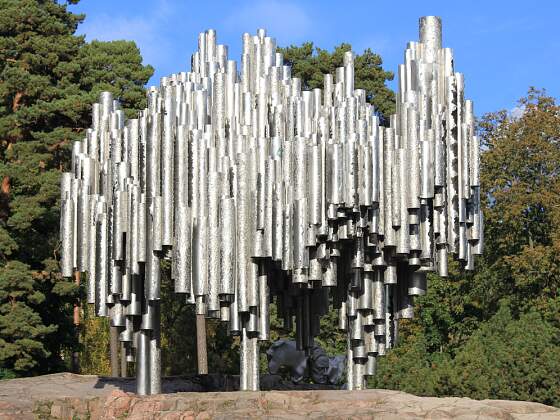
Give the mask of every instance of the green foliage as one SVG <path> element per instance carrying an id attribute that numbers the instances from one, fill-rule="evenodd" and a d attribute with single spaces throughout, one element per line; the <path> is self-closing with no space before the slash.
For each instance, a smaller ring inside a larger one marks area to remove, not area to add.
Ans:
<path id="1" fill-rule="evenodd" d="M 163 375 L 179 375 L 197 372 L 196 333 L 196 318 L 194 305 L 187 304 L 185 296 L 174 292 L 173 282 L 170 276 L 170 265 L 168 261 L 162 261 L 162 269 L 161 324 L 162 368 Z M 239 374 L 238 352 L 239 348 L 239 340 L 230 336 L 228 333 L 226 324 L 217 320 L 206 319 L 208 368 L 210 373 Z"/>
<path id="2" fill-rule="evenodd" d="M 342 354 L 345 354 L 346 350 L 346 332 L 339 329 L 338 326 L 338 310 L 332 309 L 320 319 L 320 334 L 315 338 L 315 342 L 324 349 L 327 354 L 331 356 Z"/>
<path id="3" fill-rule="evenodd" d="M 170 276 L 169 264 L 166 264 L 162 273 L 161 304 L 161 321 L 162 373 L 166 375 L 179 375 L 189 373 L 195 373 L 197 369 L 196 338 L 196 329 L 195 312 L 193 306 L 187 304 L 185 295 L 175 294 L 174 289 L 173 282 Z"/>
<path id="4" fill-rule="evenodd" d="M 512 119 L 503 112 L 487 115 L 481 123 L 483 145 L 487 148 L 482 161 L 483 167 L 482 182 L 489 199 L 485 213 L 488 227 L 485 232 L 490 245 L 485 252 L 490 270 L 500 273 L 501 281 L 498 285 L 491 278 L 483 286 L 495 291 L 494 300 L 506 296 L 522 309 L 535 305 L 544 310 L 549 300 L 558 296 L 560 277 L 558 253 L 560 249 L 560 148 L 558 141 L 560 134 L 560 108 L 551 97 L 546 96 L 544 92 L 531 89 L 527 97 L 519 101 L 525 110 L 520 119 Z"/>
<path id="5" fill-rule="evenodd" d="M 428 294 L 416 300 L 417 319 L 401 322 L 400 345 L 378 361 L 378 372 L 371 385 L 426 395 L 532 400 L 560 406 L 560 199 L 560 107 L 543 92 L 532 89 L 520 103 L 525 112 L 516 120 L 503 111 L 487 115 L 478 124 L 483 147 L 481 176 L 486 224 L 486 251 L 475 273 L 460 273 L 456 263 L 450 261 L 450 277 L 445 279 L 431 274 Z M 0 0 L 0 379 L 65 369 L 63 356 L 80 349 L 82 373 L 110 374 L 108 319 L 94 317 L 92 308 L 86 307 L 78 341 L 70 313 L 84 291 L 58 275 L 59 180 L 61 171 L 68 165 L 70 144 L 81 137 L 90 120 L 90 106 L 101 90 L 109 90 L 120 100 L 128 117 L 134 117 L 145 105 L 144 86 L 154 69 L 143 65 L 139 50 L 132 41 L 86 42 L 74 32 L 84 17 L 67 11 L 67 4 L 76 4 L 77 0 L 60 3 L 53 0 Z M 184 296 L 173 293 L 168 266 L 164 264 L 162 295 L 162 361 L 164 374 L 179 374 L 196 371 L 195 315 L 193 307 L 186 304 Z M 322 88 L 324 73 L 334 73 L 351 45 L 343 43 L 330 52 L 308 43 L 280 49 L 305 89 Z M 381 58 L 368 49 L 355 58 L 355 86 L 366 91 L 367 98 L 384 122 L 394 111 L 394 93 L 385 85 L 394 75 L 383 70 Z M 209 372 L 238 373 L 238 338 L 230 338 L 223 323 L 207 321 Z M 335 310 L 323 318 L 317 342 L 331 355 L 345 352 L 345 336 L 338 330 Z M 293 332 L 284 331 L 271 305 L 271 340 L 293 336 Z"/>
<path id="6" fill-rule="evenodd" d="M 58 275 L 59 184 L 61 171 L 68 165 L 71 142 L 80 139 L 90 122 L 90 107 L 100 90 L 107 89 L 123 100 L 125 110 L 130 116 L 144 105 L 143 86 L 152 74 L 152 69 L 142 65 L 139 52 L 134 43 L 121 41 L 110 43 L 97 42 L 86 44 L 82 36 L 75 36 L 76 27 L 85 17 L 68 12 L 66 5 L 52 0 L 0 0 L 0 330 L 0 367 L 20 375 L 52 371 L 64 368 L 62 355 L 68 348 L 77 346 L 75 330 L 72 324 L 71 311 L 79 295 L 77 286 Z"/>
<path id="7" fill-rule="evenodd" d="M 386 356 L 378 358 L 376 375 L 371 381 L 370 387 L 396 389 L 419 395 L 446 395 L 446 378 L 450 363 L 449 354 L 442 352 L 429 353 L 429 342 L 424 334 L 417 332 L 413 334 L 407 334 L 398 347 L 389 351 Z"/>
<path id="8" fill-rule="evenodd" d="M 560 300 L 558 296 L 560 277 L 558 254 L 560 250 L 560 144 L 560 107 L 542 91 L 532 90 L 520 101 L 525 113 L 516 120 L 503 111 L 486 115 L 479 124 L 483 148 L 481 174 L 484 202 L 486 249 L 475 274 L 459 273 L 454 265 L 450 267 L 450 277 L 446 279 L 431 275 L 427 295 L 418 299 L 416 303 L 418 318 L 403 329 L 401 344 L 380 361 L 374 386 L 399 389 L 422 395 L 444 395 L 529 400 L 560 406 Z"/>
<path id="9" fill-rule="evenodd" d="M 109 326 L 108 318 L 95 316 L 95 314 L 93 306 L 86 306 L 84 312 L 80 337 L 81 350 L 80 355 L 80 373 L 87 374 L 110 376 L 111 373 L 109 347 L 110 347 Z"/>
<path id="10" fill-rule="evenodd" d="M 538 312 L 532 311 L 522 314 L 518 319 L 514 319 L 508 307 L 504 305 L 490 321 L 483 324 L 479 330 L 475 332 L 454 359 L 451 391 L 455 394 L 480 399 L 491 397 L 500 399 L 531 400 L 553 405 L 560 405 L 560 331 L 545 321 Z"/>
<path id="11" fill-rule="evenodd" d="M 118 98 L 128 118 L 137 118 L 137 112 L 146 106 L 146 94 L 144 86 L 154 72 L 153 68 L 149 65 L 143 66 L 139 49 L 133 41 L 118 40 L 109 42 L 92 41 L 81 48 L 78 58 L 78 62 L 83 73 L 80 79 L 80 87 L 89 96 L 88 106 L 85 110 L 86 116 L 91 110 L 89 104 L 97 100 L 101 91 L 109 91 L 113 93 L 114 97 Z"/>
<path id="12" fill-rule="evenodd" d="M 15 373 L 31 371 L 36 367 L 38 358 L 47 358 L 50 354 L 42 342 L 45 336 L 57 330 L 56 325 L 45 326 L 38 313 L 33 310 L 33 306 L 43 303 L 45 299 L 45 295 L 39 291 L 34 289 L 34 280 L 21 275 L 28 271 L 29 267 L 18 261 L 10 261 L 4 266 L 0 268 L 0 298 L 2 303 L 0 307 L 0 357 L 4 368 L 8 367 Z"/>
<path id="13" fill-rule="evenodd" d="M 489 321 L 483 322 L 480 326 L 456 352 L 454 359 L 448 352 L 429 352 L 429 347 L 424 334 L 408 335 L 402 344 L 379 361 L 378 371 L 372 386 L 402 390 L 419 395 L 460 396 L 478 399 L 492 398 L 518 400 L 531 400 L 553 405 L 560 405 L 560 337 L 559 330 L 543 319 L 539 312 L 533 311 L 522 314 L 519 319 L 514 319 L 508 305 L 503 305 Z"/>
<path id="14" fill-rule="evenodd" d="M 351 50 L 351 44 L 342 43 L 331 52 L 314 46 L 312 42 L 307 42 L 299 46 L 291 46 L 279 49 L 284 55 L 284 62 L 292 66 L 292 75 L 302 79 L 302 85 L 304 89 L 323 88 L 324 74 L 335 74 L 337 67 L 343 66 L 344 53 Z M 365 89 L 367 101 L 373 105 L 380 117 L 384 120 L 395 112 L 395 99 L 394 92 L 386 86 L 386 82 L 392 80 L 394 76 L 392 72 L 383 70 L 381 57 L 368 48 L 355 57 L 355 89 Z"/>

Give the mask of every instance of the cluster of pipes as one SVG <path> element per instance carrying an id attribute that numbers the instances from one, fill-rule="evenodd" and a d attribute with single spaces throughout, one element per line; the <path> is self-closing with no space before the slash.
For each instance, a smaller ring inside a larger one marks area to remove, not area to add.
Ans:
<path id="1" fill-rule="evenodd" d="M 138 394 L 161 393 L 160 331 L 161 259 L 171 259 L 175 291 L 196 307 L 196 313 L 225 322 L 231 334 L 240 336 L 240 390 L 259 390 L 259 341 L 270 339 L 269 305 L 274 301 L 286 328 L 291 329 L 294 318 L 298 349 L 309 349 L 320 331 L 320 319 L 333 307 L 339 311 L 339 328 L 347 332 L 347 388 L 363 389 L 366 377 L 375 373 L 376 359 L 395 344 L 398 320 L 413 317 L 413 297 L 426 294 L 426 273 L 433 271 L 445 277 L 450 254 L 467 270 L 473 270 L 474 255 L 482 253 L 483 240 L 479 182 L 479 142 L 475 134 L 472 102 L 464 99 L 462 74 L 454 72 L 451 49 L 441 48 L 441 20 L 436 17 L 420 18 L 420 42 L 409 42 L 398 72 L 397 112 L 382 125 L 364 90 L 354 88 L 354 53 L 347 52 L 335 75 L 325 74 L 323 89 L 305 90 L 263 29 L 254 36 L 244 33 L 240 67 L 227 57 L 227 46 L 216 44 L 216 34 L 212 29 L 198 35 L 198 50 L 192 57 L 192 70 L 162 78 L 160 86 L 148 89 L 148 106 L 134 119 L 126 119 L 116 100 L 106 91 L 93 107 L 93 121 L 85 139 L 74 143 L 71 171 L 63 175 L 61 224 L 62 276 L 72 277 L 74 270 L 87 273 L 87 298 L 99 316 L 108 316 L 124 344 L 128 362 L 135 362 Z"/>

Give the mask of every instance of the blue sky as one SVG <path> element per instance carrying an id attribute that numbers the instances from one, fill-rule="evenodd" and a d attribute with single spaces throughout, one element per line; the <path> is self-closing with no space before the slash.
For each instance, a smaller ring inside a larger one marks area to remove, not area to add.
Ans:
<path id="1" fill-rule="evenodd" d="M 83 0 L 76 6 L 70 6 L 70 10 L 86 14 L 86 19 L 77 32 L 86 35 L 87 40 L 98 39 L 103 40 L 126 39 L 137 41 L 145 61 L 157 70 L 149 84 L 159 84 L 159 77 L 189 69 L 190 56 L 196 50 L 198 33 L 209 28 L 217 29 L 218 42 L 229 45 L 229 57 L 238 60 L 242 32 L 255 33 L 257 28 L 264 27 L 280 46 L 311 41 L 321 48 L 329 49 L 343 42 L 349 42 L 358 54 L 368 47 L 382 56 L 385 69 L 395 71 L 401 62 L 406 41 L 418 39 L 418 17 L 425 15 L 437 15 L 443 18 L 443 45 L 454 49 L 455 69 L 466 74 L 466 95 L 474 101 L 476 115 L 500 109 L 514 109 L 518 98 L 525 94 L 529 86 L 544 88 L 553 96 L 560 97 L 560 0 L 537 0 L 529 1 L 507 0 L 468 0 L 424 1 L 402 0 L 398 2 L 372 0 L 366 1 L 295 1 L 289 0 L 225 1 L 203 0 Z"/>

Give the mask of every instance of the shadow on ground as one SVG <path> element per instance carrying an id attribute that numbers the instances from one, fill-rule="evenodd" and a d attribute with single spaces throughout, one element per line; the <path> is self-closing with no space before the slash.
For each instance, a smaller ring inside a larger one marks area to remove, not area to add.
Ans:
<path id="1" fill-rule="evenodd" d="M 239 390 L 239 375 L 208 374 L 206 375 L 189 375 L 165 377 L 162 380 L 162 393 L 167 394 L 182 392 L 226 392 Z M 260 386 L 262 391 L 279 390 L 333 390 L 340 389 L 340 386 L 323 384 L 308 384 L 304 383 L 296 384 L 290 381 L 285 380 L 279 375 L 261 375 Z M 113 388 L 117 388 L 125 392 L 136 392 L 136 379 L 134 378 L 99 377 L 94 386 L 95 389 Z"/>

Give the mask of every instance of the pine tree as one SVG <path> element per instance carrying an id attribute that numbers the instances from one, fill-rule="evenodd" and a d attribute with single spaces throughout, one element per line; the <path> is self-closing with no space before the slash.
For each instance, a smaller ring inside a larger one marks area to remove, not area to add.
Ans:
<path id="1" fill-rule="evenodd" d="M 324 74 L 335 74 L 337 67 L 343 66 L 344 53 L 353 49 L 349 43 L 343 43 L 335 47 L 332 52 L 314 46 L 312 42 L 306 42 L 299 46 L 291 46 L 279 49 L 284 55 L 284 62 L 292 66 L 292 74 L 302 79 L 302 86 L 306 89 L 323 88 Z M 381 57 L 368 48 L 355 57 L 355 89 L 365 89 L 368 102 L 372 104 L 381 118 L 385 119 L 395 112 L 395 98 L 394 93 L 385 83 L 394 79 L 393 73 L 382 68 L 382 61 Z"/>
<path id="2" fill-rule="evenodd" d="M 128 115 L 144 106 L 143 86 L 154 71 L 150 67 L 142 65 L 139 51 L 133 43 L 120 41 L 111 43 L 95 42 L 86 45 L 83 37 L 75 35 L 76 28 L 85 16 L 71 13 L 66 5 L 53 0 L 0 0 L 0 290 L 0 363 L 4 374 L 14 373 L 20 375 L 47 372 L 63 368 L 63 352 L 77 345 L 71 315 L 73 304 L 79 296 L 79 290 L 72 282 L 61 278 L 58 272 L 59 185 L 60 173 L 68 165 L 72 141 L 81 139 L 85 128 L 90 125 L 90 107 L 100 90 L 111 90 L 117 98 L 122 98 Z"/>

